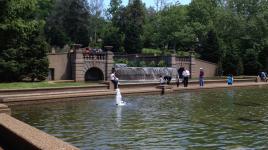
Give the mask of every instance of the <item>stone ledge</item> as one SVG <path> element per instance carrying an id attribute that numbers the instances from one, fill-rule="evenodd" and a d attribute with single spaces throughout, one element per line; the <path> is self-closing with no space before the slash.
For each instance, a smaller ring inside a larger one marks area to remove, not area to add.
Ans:
<path id="1" fill-rule="evenodd" d="M 0 140 L 3 147 L 7 149 L 36 149 L 41 150 L 39 149 L 46 150 L 77 150 L 79 149 L 71 145 L 44 132 L 37 129 L 10 116 L 6 114 L 0 114 Z"/>
<path id="2" fill-rule="evenodd" d="M 7 107 L 9 106 L 2 104 L 0 104 L 0 114 L 3 113 L 9 114 L 10 116 L 11 112 L 10 108 Z"/>
<path id="3" fill-rule="evenodd" d="M 169 85 L 159 85 L 157 86 L 156 87 L 156 88 L 161 89 L 172 89 L 173 87 Z"/>

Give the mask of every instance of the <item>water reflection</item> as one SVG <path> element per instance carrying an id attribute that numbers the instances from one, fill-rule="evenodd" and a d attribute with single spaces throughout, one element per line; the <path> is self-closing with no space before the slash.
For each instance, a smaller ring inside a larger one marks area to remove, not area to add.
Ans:
<path id="1" fill-rule="evenodd" d="M 123 107 L 120 106 L 116 107 L 116 123 L 117 127 L 119 127 L 120 129 L 121 125 L 122 113 L 122 108 Z"/>

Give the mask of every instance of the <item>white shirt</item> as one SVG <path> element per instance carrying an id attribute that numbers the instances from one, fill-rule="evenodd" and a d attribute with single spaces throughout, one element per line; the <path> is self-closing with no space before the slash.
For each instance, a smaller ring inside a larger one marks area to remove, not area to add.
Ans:
<path id="1" fill-rule="evenodd" d="M 115 80 L 116 78 L 115 73 L 111 73 L 110 78 L 110 80 Z"/>
<path id="2" fill-rule="evenodd" d="M 163 84 L 164 83 L 164 79 L 162 77 L 158 80 L 160 80 L 160 84 Z"/>
<path id="3" fill-rule="evenodd" d="M 184 70 L 182 74 L 184 77 L 189 77 L 190 76 L 190 72 L 188 70 Z"/>

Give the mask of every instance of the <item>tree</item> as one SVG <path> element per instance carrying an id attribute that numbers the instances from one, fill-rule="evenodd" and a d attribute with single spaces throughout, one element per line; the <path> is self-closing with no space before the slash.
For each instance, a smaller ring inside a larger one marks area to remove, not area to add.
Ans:
<path id="1" fill-rule="evenodd" d="M 143 47 L 142 42 L 143 27 L 145 16 L 144 10 L 144 6 L 141 1 L 142 0 L 133 0 L 133 3 L 130 3 L 127 7 L 125 11 L 124 30 L 125 36 L 124 47 L 127 53 L 140 53 Z"/>
<path id="2" fill-rule="evenodd" d="M 89 3 L 89 10 L 91 15 L 90 20 L 89 22 L 91 27 L 92 27 L 90 31 L 91 32 L 90 41 L 90 46 L 96 47 L 98 42 L 98 40 L 100 37 L 100 30 L 103 25 L 102 17 L 101 16 L 103 12 L 103 0 L 90 0 Z"/>
<path id="3" fill-rule="evenodd" d="M 107 17 L 109 19 L 105 26 L 104 30 L 103 45 L 106 46 L 108 45 L 113 47 L 112 51 L 115 52 L 121 51 L 120 52 L 124 51 L 123 45 L 124 39 L 124 37 L 121 19 L 124 9 L 122 5 L 122 1 L 120 0 L 111 0 L 110 2 L 110 6 L 107 11 L 108 12 Z"/>
<path id="4" fill-rule="evenodd" d="M 83 45 L 84 46 L 88 46 L 90 39 L 90 25 L 89 27 L 90 17 L 88 4 L 86 0 L 60 0 L 56 2 L 56 3 L 51 15 L 48 18 L 46 26 L 46 35 L 49 43 L 53 46 L 57 46 L 62 47 L 67 44 L 72 43 L 78 43 Z"/>
<path id="5" fill-rule="evenodd" d="M 53 8 L 55 5 L 56 0 L 37 0 L 37 6 L 36 13 L 38 18 L 44 20 L 46 20 L 49 15 L 51 15 L 51 10 L 52 12 Z"/>
<path id="6" fill-rule="evenodd" d="M 207 37 L 203 43 L 200 54 L 202 59 L 215 63 L 218 63 L 222 54 L 220 51 L 219 46 L 218 38 L 216 34 L 213 30 L 212 30 L 208 32 Z"/>
<path id="7" fill-rule="evenodd" d="M 37 0 L 10 0 L 10 1 L 4 1 L 5 7 L 2 11 L 3 11 L 4 16 L 1 16 L 0 25 L 0 81 L 19 81 L 26 78 L 30 78 L 32 80 L 39 79 L 44 80 L 47 75 L 48 69 L 48 65 L 46 43 L 43 37 L 43 32 L 44 22 L 41 20 L 37 20 L 35 14 L 37 7 L 36 8 Z"/>
<path id="8" fill-rule="evenodd" d="M 247 49 L 244 55 L 244 63 L 245 61 L 244 65 L 245 73 L 251 75 L 256 75 L 257 73 L 258 72 L 259 72 L 262 67 L 259 61 L 258 60 L 258 54 L 260 54 L 253 49 Z"/>

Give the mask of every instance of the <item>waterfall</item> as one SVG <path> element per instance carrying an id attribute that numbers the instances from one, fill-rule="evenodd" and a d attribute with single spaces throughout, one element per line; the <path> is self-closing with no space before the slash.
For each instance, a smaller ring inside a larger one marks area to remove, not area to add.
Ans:
<path id="1" fill-rule="evenodd" d="M 160 75 L 165 76 L 167 75 L 172 77 L 173 79 L 176 78 L 177 74 L 177 72 L 176 68 L 168 67 L 117 67 L 116 70 L 116 76 L 121 80 L 158 80 Z"/>

